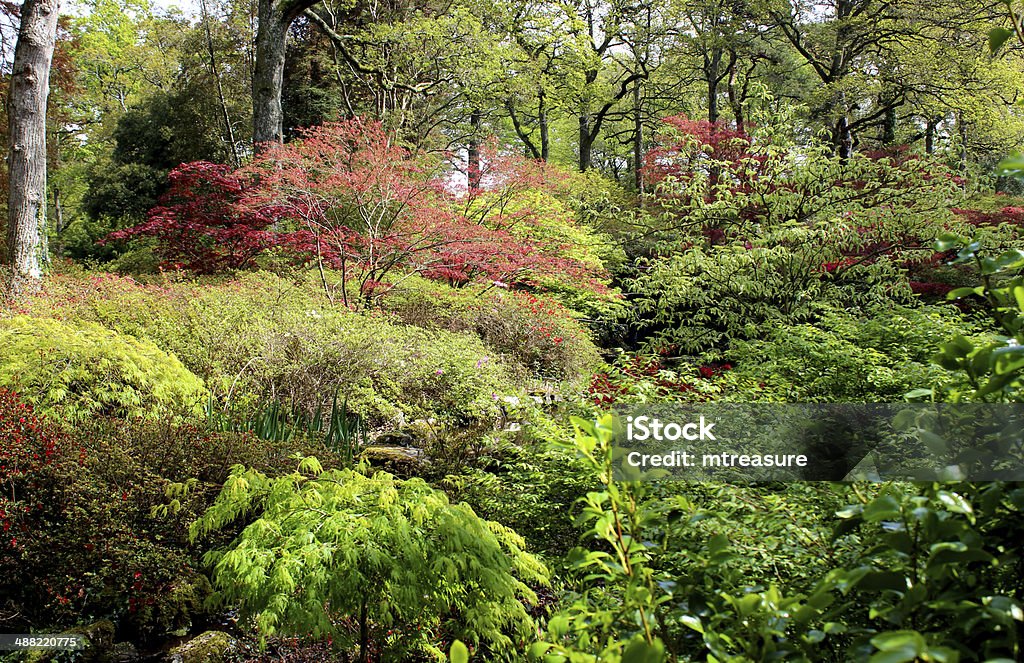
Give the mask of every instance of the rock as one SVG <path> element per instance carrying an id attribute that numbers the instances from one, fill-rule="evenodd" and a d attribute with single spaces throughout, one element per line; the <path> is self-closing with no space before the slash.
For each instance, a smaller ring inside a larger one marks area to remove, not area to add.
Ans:
<path id="1" fill-rule="evenodd" d="M 401 446 L 375 445 L 364 448 L 362 452 L 362 457 L 372 462 L 377 461 L 387 463 L 410 464 L 426 464 L 429 462 L 422 450 L 413 447 Z"/>
<path id="2" fill-rule="evenodd" d="M 236 642 L 229 634 L 219 631 L 207 631 L 194 638 L 174 648 L 169 652 L 168 656 L 170 663 L 222 663 L 228 660 L 236 648 Z"/>
<path id="3" fill-rule="evenodd" d="M 85 647 L 76 654 L 75 660 L 91 663 L 107 663 L 111 661 L 111 651 L 114 645 L 115 626 L 111 620 L 104 619 L 85 625 L 78 625 L 63 632 L 69 635 L 83 635 L 86 640 Z M 57 652 L 50 650 L 30 650 L 23 659 L 27 663 L 47 663 L 58 658 Z"/>
<path id="4" fill-rule="evenodd" d="M 87 651 L 100 650 L 106 650 L 113 646 L 115 633 L 115 626 L 111 620 L 103 619 L 90 624 L 77 626 L 67 631 L 69 633 L 84 635 L 88 641 Z"/>
<path id="5" fill-rule="evenodd" d="M 133 663 L 141 659 L 139 653 L 133 644 L 126 642 L 116 644 L 110 649 L 105 658 L 111 663 Z"/>

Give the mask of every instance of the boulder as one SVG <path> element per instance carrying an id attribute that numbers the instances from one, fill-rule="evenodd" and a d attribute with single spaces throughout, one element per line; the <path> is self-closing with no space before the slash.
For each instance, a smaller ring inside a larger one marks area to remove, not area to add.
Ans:
<path id="1" fill-rule="evenodd" d="M 230 658 L 236 647 L 236 642 L 229 634 L 219 631 L 207 631 L 170 650 L 168 654 L 168 660 L 172 663 L 223 663 Z"/>

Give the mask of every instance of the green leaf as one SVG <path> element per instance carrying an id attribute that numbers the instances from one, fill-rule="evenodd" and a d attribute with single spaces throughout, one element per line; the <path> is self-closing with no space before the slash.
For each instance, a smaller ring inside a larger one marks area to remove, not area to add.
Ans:
<path id="1" fill-rule="evenodd" d="M 449 659 L 451 663 L 468 663 L 469 659 L 469 651 L 465 644 L 459 640 L 455 640 L 452 644 L 449 653 Z"/>
<path id="2" fill-rule="evenodd" d="M 699 633 L 703 634 L 705 633 L 703 625 L 701 621 L 698 617 L 691 615 L 684 615 L 680 618 L 680 622 L 691 629 Z"/>
<path id="3" fill-rule="evenodd" d="M 884 520 L 891 520 L 900 517 L 900 504 L 892 495 L 882 495 L 869 503 L 865 508 L 863 514 L 865 521 L 870 522 L 876 522 Z"/>
<path id="4" fill-rule="evenodd" d="M 1016 152 L 1002 159 L 997 165 L 994 172 L 998 176 L 1012 177 L 1020 179 L 1024 174 L 1024 153 Z"/>
<path id="5" fill-rule="evenodd" d="M 957 493 L 946 491 L 939 491 L 937 494 L 938 499 L 946 508 L 950 512 L 970 515 L 974 513 L 970 503 L 963 497 Z"/>
<path id="6" fill-rule="evenodd" d="M 1009 39 L 1014 35 L 1014 31 L 1001 27 L 997 27 L 990 30 L 988 34 L 989 51 L 994 55 L 1004 46 L 1008 39 Z"/>
<path id="7" fill-rule="evenodd" d="M 652 643 L 648 643 L 639 636 L 629 643 L 623 653 L 621 660 L 622 663 L 661 663 L 664 659 L 664 649 L 660 641 L 656 640 Z"/>
<path id="8" fill-rule="evenodd" d="M 870 657 L 869 663 L 903 663 L 915 660 L 923 653 L 927 645 L 922 635 L 915 631 L 894 631 L 877 635 L 869 641 L 880 651 Z"/>

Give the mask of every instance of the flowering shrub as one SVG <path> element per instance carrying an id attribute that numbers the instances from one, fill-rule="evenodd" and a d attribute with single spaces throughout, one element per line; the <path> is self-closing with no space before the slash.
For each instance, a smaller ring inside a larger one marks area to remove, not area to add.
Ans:
<path id="1" fill-rule="evenodd" d="M 215 285 L 198 285 L 186 282 L 162 285 L 142 285 L 119 277 L 55 279 L 49 286 L 46 300 L 34 303 L 32 313 L 48 310 L 72 320 L 92 320 L 113 331 L 105 334 L 162 349 L 180 359 L 188 371 L 201 379 L 218 404 L 245 407 L 261 402 L 282 401 L 307 414 L 329 407 L 335 392 L 351 410 L 378 425 L 432 416 L 441 420 L 487 420 L 499 410 L 493 395 L 517 394 L 521 386 L 514 377 L 525 373 L 474 336 L 473 329 L 423 329 L 397 324 L 378 310 L 353 311 L 329 305 L 312 273 L 305 279 L 284 279 L 271 273 L 257 272 Z M 76 322 L 69 326 L 92 328 L 87 322 Z M 200 405 L 208 403 L 205 390 Z"/>
<path id="2" fill-rule="evenodd" d="M 269 443 L 247 435 L 209 432 L 195 425 L 96 418 L 64 433 L 11 392 L 0 389 L 0 512 L 0 591 L 7 604 L 28 623 L 68 627 L 89 619 L 112 618 L 123 633 L 165 633 L 183 627 L 204 613 L 202 603 L 209 591 L 196 552 L 187 545 L 186 526 L 207 507 L 234 463 L 243 463 L 275 474 L 295 468 L 291 454 L 318 452 L 327 464 L 336 462 L 332 454 L 299 440 Z M 158 509 L 170 503 L 168 485 L 193 480 L 192 489 L 175 495 L 176 509 Z"/>
<path id="3" fill-rule="evenodd" d="M 408 279 L 403 282 L 384 303 L 385 308 L 407 323 L 423 327 L 475 333 L 497 354 L 522 367 L 537 377 L 562 380 L 576 380 L 590 373 L 601 361 L 587 331 L 568 310 L 548 296 L 493 288 L 485 290 L 479 286 L 455 289 L 415 279 Z"/>
<path id="4" fill-rule="evenodd" d="M 26 499 L 26 495 L 38 482 L 40 473 L 54 462 L 58 453 L 63 453 L 66 442 L 63 436 L 35 413 L 31 405 L 23 401 L 16 393 L 0 387 L 0 558 L 6 551 L 18 548 L 18 537 L 26 529 L 25 520 L 27 516 L 43 509 L 43 504 Z"/>

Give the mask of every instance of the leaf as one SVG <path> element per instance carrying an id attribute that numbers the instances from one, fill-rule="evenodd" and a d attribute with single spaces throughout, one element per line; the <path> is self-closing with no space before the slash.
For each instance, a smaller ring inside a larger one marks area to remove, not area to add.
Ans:
<path id="1" fill-rule="evenodd" d="M 973 515 L 973 510 L 970 503 L 962 496 L 956 493 L 947 491 L 939 491 L 937 494 L 938 499 L 946 508 L 950 512 L 969 515 Z"/>
<path id="2" fill-rule="evenodd" d="M 880 634 L 871 639 L 871 643 L 880 651 L 870 657 L 869 663 L 903 663 L 915 660 L 926 648 L 926 643 L 922 635 L 915 631 L 895 631 Z"/>
<path id="3" fill-rule="evenodd" d="M 459 640 L 455 640 L 452 644 L 449 653 L 449 659 L 451 663 L 468 663 L 469 659 L 469 651 L 465 644 Z"/>
<path id="4" fill-rule="evenodd" d="M 684 615 L 680 618 L 680 622 L 691 629 L 699 633 L 704 634 L 704 628 L 701 621 L 698 617 L 691 615 Z"/>
<path id="5" fill-rule="evenodd" d="M 995 175 L 1000 176 L 1011 177 L 1020 179 L 1024 174 L 1024 153 L 1016 152 L 1006 157 L 998 163 L 995 169 Z"/>
<path id="6" fill-rule="evenodd" d="M 900 508 L 900 504 L 892 495 L 882 495 L 869 503 L 865 508 L 863 514 L 864 520 L 868 522 L 878 522 L 878 521 L 895 519 L 899 517 L 901 512 Z"/>
<path id="7" fill-rule="evenodd" d="M 652 643 L 648 643 L 638 636 L 633 641 L 628 644 L 623 653 L 621 660 L 622 663 L 661 663 L 664 659 L 664 649 L 660 641 L 656 640 Z"/>
<path id="8" fill-rule="evenodd" d="M 988 42 L 990 53 L 994 56 L 1014 34 L 1014 31 L 1001 27 L 997 27 L 990 30 L 988 34 Z"/>

